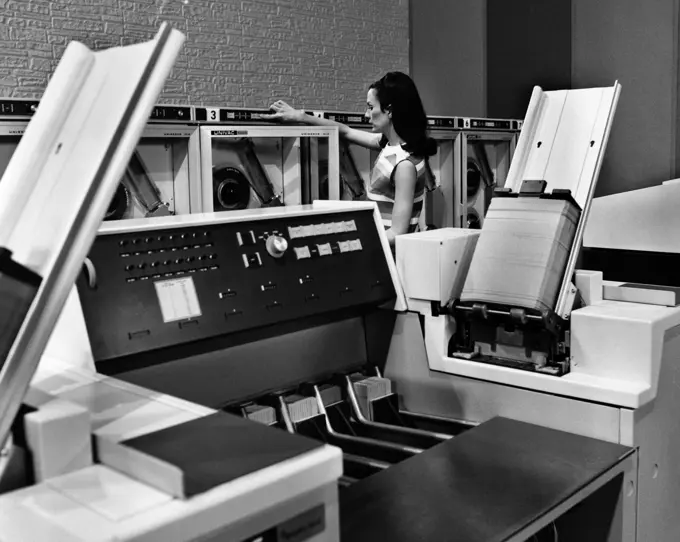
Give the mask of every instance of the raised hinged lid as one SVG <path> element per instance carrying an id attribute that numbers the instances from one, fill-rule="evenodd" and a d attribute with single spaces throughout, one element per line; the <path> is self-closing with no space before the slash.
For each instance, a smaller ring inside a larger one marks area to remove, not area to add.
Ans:
<path id="1" fill-rule="evenodd" d="M 0 447 L 4 442 L 65 302 L 79 273 L 116 188 L 157 98 L 184 41 L 182 34 L 163 23 L 154 41 L 95 52 L 75 41 L 68 46 L 0 182 L 0 249 L 4 255 L 0 262 L 0 306 L 4 310 L 5 324 L 0 327 Z"/>
<path id="2" fill-rule="evenodd" d="M 614 86 L 572 90 L 544 91 L 539 87 L 534 88 L 516 150 L 505 184 L 513 192 L 520 192 L 524 180 L 542 180 L 546 182 L 545 193 L 558 189 L 569 190 L 581 209 L 581 213 L 565 269 L 555 309 L 556 314 L 565 319 L 569 317 L 571 310 L 572 277 L 582 240 L 583 234 L 617 104 L 621 86 L 616 82 Z"/>
<path id="3" fill-rule="evenodd" d="M 547 184 L 545 191 L 550 192 L 555 189 L 569 189 L 582 210 L 594 191 L 621 87 L 616 83 L 610 87 L 571 90 L 544 91 L 539 87 L 534 88 L 525 119 L 505 185 L 518 193 L 524 180 L 545 180 Z"/>

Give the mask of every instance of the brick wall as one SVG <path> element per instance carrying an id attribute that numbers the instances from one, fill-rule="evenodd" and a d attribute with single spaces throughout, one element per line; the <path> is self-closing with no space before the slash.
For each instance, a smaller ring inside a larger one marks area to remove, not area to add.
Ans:
<path id="1" fill-rule="evenodd" d="M 0 0 L 0 97 L 40 97 L 50 74 L 68 42 L 75 39 L 95 49 L 127 44 L 149 39 L 161 21 L 167 21 L 187 35 L 185 46 L 163 91 L 162 102 L 245 107 L 265 107 L 272 97 L 290 98 L 295 105 L 310 108 L 356 110 L 363 107 L 367 85 L 388 70 L 408 71 L 408 0 L 15 0 Z"/>

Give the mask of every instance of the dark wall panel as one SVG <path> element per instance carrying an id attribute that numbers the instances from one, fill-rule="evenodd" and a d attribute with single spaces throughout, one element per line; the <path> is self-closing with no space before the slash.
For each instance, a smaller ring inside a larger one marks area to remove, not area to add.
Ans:
<path id="1" fill-rule="evenodd" d="M 572 83 L 574 88 L 610 85 L 618 79 L 622 86 L 622 91 L 596 193 L 599 196 L 652 186 L 673 177 L 675 173 L 675 149 L 677 85 L 677 0 L 646 0 L 642 2 L 634 0 L 573 0 L 573 17 L 572 50 L 573 58 Z"/>
<path id="2" fill-rule="evenodd" d="M 571 0 L 487 0 L 487 112 L 490 117 L 523 118 L 534 86 L 539 85 L 545 90 L 571 88 Z"/>
<path id="3" fill-rule="evenodd" d="M 411 74 L 419 89 L 426 110 L 429 115 L 451 115 L 484 116 L 486 112 L 485 75 L 485 48 L 486 0 L 410 0 L 410 30 L 411 34 L 410 57 Z"/>

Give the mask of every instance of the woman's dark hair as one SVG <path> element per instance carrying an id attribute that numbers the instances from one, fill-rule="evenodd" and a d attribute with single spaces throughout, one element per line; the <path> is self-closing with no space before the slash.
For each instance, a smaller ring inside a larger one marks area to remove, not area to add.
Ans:
<path id="1" fill-rule="evenodd" d="M 424 157 L 433 156 L 436 152 L 436 142 L 427 135 L 427 118 L 422 102 L 415 84 L 411 78 L 405 73 L 394 71 L 386 74 L 379 80 L 370 85 L 369 90 L 374 88 L 382 110 L 390 110 L 392 114 L 392 121 L 395 131 L 405 142 L 404 149 L 417 156 Z"/>

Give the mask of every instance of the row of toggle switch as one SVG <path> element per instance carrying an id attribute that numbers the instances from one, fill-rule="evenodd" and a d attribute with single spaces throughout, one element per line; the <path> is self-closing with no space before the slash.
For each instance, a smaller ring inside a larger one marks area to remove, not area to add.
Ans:
<path id="1" fill-rule="evenodd" d="M 145 238 L 123 239 L 118 242 L 119 247 L 123 247 L 130 246 L 137 247 L 143 244 L 149 244 L 160 243 L 164 244 L 178 242 L 182 243 L 200 241 L 210 237 L 210 232 L 205 231 L 203 232 L 199 232 L 176 234 L 153 236 L 149 236 Z"/>
<path id="2" fill-rule="evenodd" d="M 120 255 L 121 258 L 125 258 L 133 256 L 148 255 L 161 253 L 176 252 L 188 250 L 192 249 L 209 248 L 213 247 L 213 243 L 206 243 L 202 244 L 188 245 L 176 247 L 168 247 L 153 249 L 131 252 L 121 252 Z"/>
<path id="3" fill-rule="evenodd" d="M 217 259 L 217 254 L 213 254 L 207 255 L 204 254 L 196 256 L 189 256 L 185 258 L 168 259 L 163 261 L 154 261 L 147 264 L 147 262 L 142 262 L 135 264 L 129 264 L 125 266 L 125 271 L 130 272 L 137 270 L 143 270 L 148 267 L 152 268 L 156 268 L 160 266 L 180 265 L 185 263 L 190 264 L 204 261 Z"/>
<path id="4" fill-rule="evenodd" d="M 195 268 L 185 270 L 173 271 L 158 273 L 154 273 L 140 276 L 128 277 L 125 279 L 127 283 L 142 281 L 146 281 L 150 279 L 155 280 L 155 279 L 182 276 L 199 272 L 213 271 L 219 269 L 219 265 L 213 265 Z"/>

